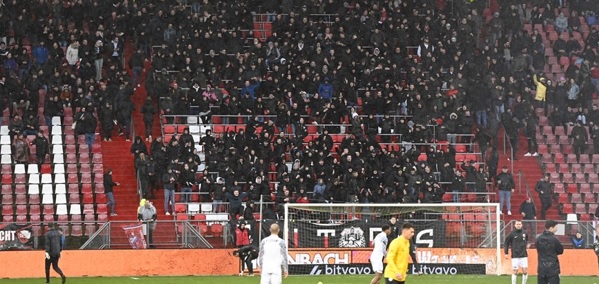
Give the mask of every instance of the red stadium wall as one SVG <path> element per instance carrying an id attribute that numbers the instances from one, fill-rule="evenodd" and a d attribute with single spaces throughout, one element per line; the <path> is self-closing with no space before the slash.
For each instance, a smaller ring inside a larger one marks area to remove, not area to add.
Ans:
<path id="1" fill-rule="evenodd" d="M 60 267 L 68 277 L 86 276 L 172 276 L 195 275 L 233 275 L 239 273 L 239 259 L 232 255 L 232 250 L 222 250 L 218 249 L 206 250 L 198 250 L 187 249 L 183 250 L 75 250 L 63 251 L 60 263 Z M 2 264 L 0 271 L 0 278 L 37 278 L 44 277 L 44 251 L 7 251 L 0 253 L 0 260 Z M 55 276 L 55 272 L 51 271 L 51 275 Z"/>
<path id="2" fill-rule="evenodd" d="M 232 255 L 232 250 L 189 250 L 126 250 L 64 251 L 59 264 L 67 276 L 170 276 L 193 275 L 234 275 L 238 273 L 239 265 L 238 259 Z M 44 277 L 44 251 L 9 251 L 0 253 L 0 261 L 3 265 L 0 271 L 0 278 L 37 278 Z M 562 276 L 582 276 L 599 274 L 597 257 L 592 250 L 578 250 L 568 249 L 560 258 Z M 337 261 L 359 264 L 365 262 L 369 256 L 370 250 L 291 250 L 290 255 L 293 260 L 298 260 L 298 253 L 303 255 L 302 259 L 310 263 L 316 258 L 326 263 L 333 264 Z M 480 257 L 493 256 L 496 250 L 490 249 L 423 249 L 418 252 L 435 256 L 456 256 L 456 262 L 467 255 Z M 537 266 L 537 259 L 536 250 L 529 250 L 529 270 L 532 275 L 536 274 Z M 510 274 L 510 261 L 502 257 L 501 274 Z"/>

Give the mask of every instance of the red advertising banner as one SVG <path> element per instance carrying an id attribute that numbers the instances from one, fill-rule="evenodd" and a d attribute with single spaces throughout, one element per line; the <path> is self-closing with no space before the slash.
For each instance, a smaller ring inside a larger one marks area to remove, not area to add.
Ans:
<path id="1" fill-rule="evenodd" d="M 507 275 L 511 274 L 511 259 L 504 257 L 503 253 L 500 254 L 500 258 L 498 263 L 495 249 L 487 248 L 473 248 L 469 249 L 451 248 L 418 248 L 416 252 L 416 256 L 419 262 L 436 266 L 448 266 L 450 269 L 455 266 L 458 272 L 464 266 L 472 266 L 484 264 L 486 274 L 493 275 L 499 273 L 503 275 Z M 317 265 L 348 265 L 347 260 L 350 259 L 349 265 L 370 265 L 369 259 L 372 249 L 336 249 L 332 250 L 322 249 L 318 250 L 290 249 L 289 254 L 290 258 L 289 265 L 304 265 L 308 264 Z M 579 276 L 598 275 L 597 257 L 592 249 L 566 249 L 563 255 L 559 256 L 561 267 L 561 275 L 568 276 Z M 534 249 L 528 249 L 529 273 L 536 276 L 537 268 L 537 251 Z M 347 253 L 351 256 L 346 257 Z"/>

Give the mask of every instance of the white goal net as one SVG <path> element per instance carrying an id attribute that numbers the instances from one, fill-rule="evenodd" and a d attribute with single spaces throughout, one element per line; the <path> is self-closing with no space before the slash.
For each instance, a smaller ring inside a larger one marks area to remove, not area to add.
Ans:
<path id="1" fill-rule="evenodd" d="M 497 274 L 501 272 L 500 246 L 502 239 L 500 235 L 501 222 L 497 203 L 443 203 L 441 204 L 285 204 L 285 212 L 284 237 L 289 249 L 291 273 L 302 274 L 370 274 L 369 258 L 374 238 L 380 232 L 383 225 L 395 226 L 400 235 L 403 222 L 411 222 L 415 228 L 414 242 L 417 248 L 415 255 L 418 265 L 410 265 L 410 273 L 437 274 Z M 393 219 L 398 220 L 392 225 Z"/>

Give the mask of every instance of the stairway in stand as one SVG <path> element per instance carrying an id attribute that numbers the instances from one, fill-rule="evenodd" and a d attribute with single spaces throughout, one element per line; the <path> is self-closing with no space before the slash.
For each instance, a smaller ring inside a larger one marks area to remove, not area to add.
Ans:
<path id="1" fill-rule="evenodd" d="M 111 242 L 113 248 L 128 248 L 128 242 L 123 232 L 117 229 L 125 225 L 137 223 L 137 210 L 140 198 L 137 192 L 137 181 L 134 166 L 134 157 L 130 152 L 130 148 L 132 143 L 125 140 L 125 137 L 113 135 L 113 142 L 102 142 L 102 147 L 104 162 L 104 169 L 113 169 L 113 180 L 121 184 L 115 187 L 114 194 L 116 205 L 115 210 L 119 216 L 110 217 L 110 221 L 124 221 L 113 225 L 111 232 Z M 141 113 L 140 114 L 141 107 L 146 98 L 146 92 L 143 80 L 141 86 L 136 89 L 132 99 L 135 105 L 134 115 L 133 113 L 134 132 L 136 136 L 140 136 L 144 139 L 145 130 Z M 162 223 L 156 229 L 154 236 L 154 242 L 158 244 L 165 244 L 175 242 L 175 226 L 171 223 L 166 224 Z M 156 199 L 152 200 L 158 212 L 158 220 L 173 220 L 172 216 L 164 216 L 163 195 L 162 190 L 156 191 Z M 129 72 L 128 63 L 130 57 L 134 51 L 133 43 L 127 40 L 124 50 L 126 66 Z M 160 127 L 156 117 L 154 126 L 153 137 L 160 135 Z M 151 144 L 147 141 L 148 151 Z M 135 138 L 131 137 L 131 141 Z"/>
<path id="2" fill-rule="evenodd" d="M 505 211 L 502 217 L 506 224 L 510 221 L 515 220 L 521 220 L 522 216 L 519 211 L 520 206 L 525 200 L 527 196 L 527 186 L 530 191 L 532 199 L 537 210 L 537 219 L 540 220 L 541 201 L 538 194 L 535 190 L 535 186 L 542 176 L 542 169 L 539 160 L 540 157 L 524 157 L 528 149 L 527 139 L 521 134 L 518 141 L 518 151 L 515 156 L 513 175 L 516 183 L 516 190 L 511 199 L 511 207 L 512 215 L 508 216 Z M 503 152 L 503 131 L 499 135 L 500 143 L 500 154 L 498 172 L 506 165 L 509 169 L 511 163 L 508 159 L 510 155 L 508 146 L 505 155 Z M 559 220 L 561 219 L 555 203 L 546 213 L 546 219 Z M 523 176 L 521 192 L 518 191 L 519 182 L 518 174 L 522 170 Z M 542 232 L 543 222 L 538 223 L 537 233 Z M 499 202 L 498 195 L 495 199 Z"/>

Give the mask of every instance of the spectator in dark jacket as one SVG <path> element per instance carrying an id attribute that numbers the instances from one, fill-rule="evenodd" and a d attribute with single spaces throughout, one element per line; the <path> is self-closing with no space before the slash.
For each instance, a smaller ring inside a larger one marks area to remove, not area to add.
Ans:
<path id="1" fill-rule="evenodd" d="M 534 220 L 536 220 L 537 219 L 536 214 L 536 209 L 535 205 L 532 201 L 531 197 L 527 197 L 525 201 L 520 205 L 520 214 L 522 215 L 524 228 L 526 230 L 528 230 L 529 234 L 534 236 L 536 233 L 536 228 Z"/>
<path id="2" fill-rule="evenodd" d="M 192 187 L 196 182 L 195 173 L 195 169 L 191 168 L 189 164 L 185 163 L 179 175 L 179 182 L 181 186 L 181 190 L 182 194 L 181 202 L 185 203 L 190 202 L 191 202 L 191 197 Z"/>
<path id="3" fill-rule="evenodd" d="M 453 202 L 460 202 L 460 198 L 462 193 L 466 190 L 465 184 L 465 180 L 460 170 L 456 170 L 455 173 L 453 180 L 452 179 L 451 189 L 453 193 Z"/>
<path id="4" fill-rule="evenodd" d="M 255 203 L 251 201 L 246 202 L 246 206 L 243 214 L 243 218 L 246 222 L 250 222 L 253 224 L 254 220 L 255 221 L 254 213 L 255 206 L 254 208 Z"/>
<path id="5" fill-rule="evenodd" d="M 114 128 L 115 120 L 115 116 L 113 107 L 111 102 L 106 102 L 100 109 L 99 113 L 101 122 L 103 141 L 112 141 L 112 132 Z"/>
<path id="6" fill-rule="evenodd" d="M 136 156 L 140 154 L 141 153 L 148 154 L 147 146 L 146 145 L 142 140 L 140 136 L 136 136 L 133 143 L 130 148 L 130 152 Z"/>
<path id="7" fill-rule="evenodd" d="M 85 134 L 85 141 L 88 146 L 90 151 L 95 140 L 95 133 L 97 125 L 97 120 L 91 111 L 85 107 L 81 107 L 80 113 L 75 114 L 74 118 L 76 125 L 75 131 L 79 134 Z"/>
<path id="8" fill-rule="evenodd" d="M 113 193 L 113 187 L 116 186 L 121 185 L 117 182 L 114 182 L 112 178 L 113 171 L 111 169 L 107 169 L 103 176 L 103 183 L 105 192 L 108 200 L 107 204 L 110 210 L 110 215 L 113 216 L 117 216 L 116 212 L 115 211 L 115 204 L 116 204 Z"/>
<path id="9" fill-rule="evenodd" d="M 503 205 L 505 204 L 507 208 L 507 214 L 511 216 L 511 194 L 514 192 L 515 184 L 512 174 L 508 172 L 507 166 L 504 166 L 501 173 L 497 176 L 496 181 L 498 185 L 499 190 L 500 204 L 500 210 L 503 210 Z M 503 214 L 503 212 L 500 213 Z"/>
<path id="10" fill-rule="evenodd" d="M 153 105 L 151 97 L 147 97 L 141 109 L 141 113 L 143 114 L 143 119 L 146 138 L 144 139 L 147 141 L 152 141 L 153 125 L 154 119 L 154 115 L 156 111 Z"/>
<path id="11" fill-rule="evenodd" d="M 557 230 L 557 222 L 552 220 L 548 220 L 545 225 L 545 231 L 541 235 L 537 237 L 535 244 L 538 256 L 538 273 L 539 283 L 559 283 L 559 274 L 561 273 L 558 255 L 563 254 L 563 247 L 558 238 L 554 235 Z"/>
<path id="12" fill-rule="evenodd" d="M 578 119 L 575 124 L 575 126 L 572 130 L 570 134 L 570 136 L 573 140 L 573 149 L 578 161 L 580 161 L 580 156 L 585 150 L 586 152 L 586 144 L 588 140 L 588 134 L 586 130 L 582 125 L 582 123 Z"/>
<path id="13" fill-rule="evenodd" d="M 37 134 L 36 138 L 31 142 L 31 145 L 35 145 L 36 147 L 36 154 L 38 166 L 39 169 L 41 169 L 41 165 L 45 163 L 46 156 L 49 154 L 49 143 L 48 139 L 44 136 L 44 132 L 40 130 Z"/>
<path id="14" fill-rule="evenodd" d="M 170 203 L 170 207 L 174 215 L 175 209 L 175 201 L 174 197 L 176 177 L 171 168 L 169 168 L 166 173 L 164 173 L 162 177 L 162 181 L 164 189 L 164 205 L 165 213 L 167 216 L 172 214 L 169 211 L 169 201 Z"/>
<path id="15" fill-rule="evenodd" d="M 248 195 L 246 192 L 240 193 L 240 191 L 236 189 L 231 192 L 227 193 L 227 198 L 229 203 L 230 211 L 230 215 L 231 220 L 237 220 L 237 215 L 242 216 L 243 214 L 243 209 L 242 205 L 243 199 L 245 199 Z"/>

